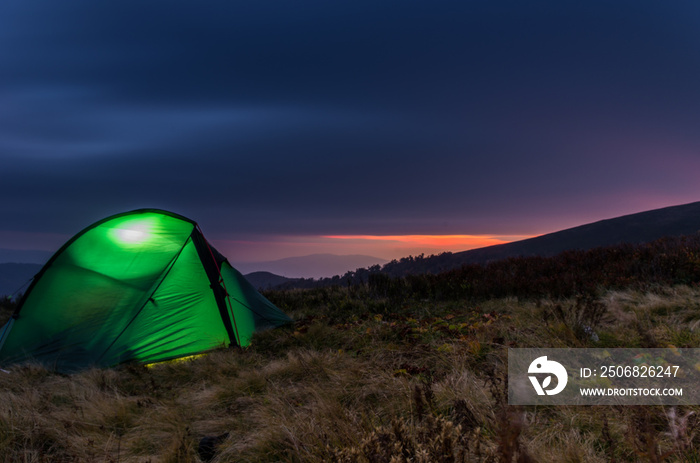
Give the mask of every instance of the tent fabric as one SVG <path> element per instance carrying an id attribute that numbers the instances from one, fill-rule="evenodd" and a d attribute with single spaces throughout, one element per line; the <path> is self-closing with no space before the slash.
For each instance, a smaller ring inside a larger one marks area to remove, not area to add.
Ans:
<path id="1" fill-rule="evenodd" d="M 71 372 L 94 366 L 109 367 L 128 362 L 150 363 L 188 356 L 231 345 L 248 346 L 254 332 L 287 324 L 292 320 L 258 292 L 205 239 L 196 223 L 179 215 L 159 210 L 143 209 L 113 216 L 91 225 L 68 241 L 37 274 L 8 324 L 0 330 L 0 365 L 37 361 L 56 371 Z"/>

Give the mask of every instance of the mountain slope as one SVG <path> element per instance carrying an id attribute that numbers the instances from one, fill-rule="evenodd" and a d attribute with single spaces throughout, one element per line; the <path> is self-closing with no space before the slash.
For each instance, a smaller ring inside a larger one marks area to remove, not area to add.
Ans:
<path id="1" fill-rule="evenodd" d="M 456 256 L 479 261 L 491 260 L 498 258 L 516 256 L 551 256 L 566 250 L 577 249 L 583 250 L 623 243 L 644 243 L 667 236 L 675 236 L 695 234 L 700 230 L 700 201 L 690 204 L 653 210 L 600 221 L 529 239 L 455 254 Z"/>
<path id="2" fill-rule="evenodd" d="M 668 207 L 604 220 L 520 241 L 421 259 L 403 259 L 399 262 L 387 264 L 383 270 L 393 275 L 402 275 L 410 273 L 438 272 L 458 267 L 465 264 L 482 263 L 513 257 L 541 256 L 550 257 L 567 250 L 585 250 L 603 246 L 610 246 L 622 243 L 644 243 L 668 236 L 692 235 L 700 232 L 700 201 L 688 204 Z"/>

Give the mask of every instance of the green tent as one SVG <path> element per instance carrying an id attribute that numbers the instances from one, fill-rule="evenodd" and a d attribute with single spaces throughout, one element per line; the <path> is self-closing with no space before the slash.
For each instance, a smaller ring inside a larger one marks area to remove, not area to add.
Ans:
<path id="1" fill-rule="evenodd" d="M 11 319 L 0 331 L 0 366 L 32 360 L 58 371 L 69 372 L 95 366 L 108 367 L 131 361 L 150 363 L 188 356 L 231 345 L 248 346 L 253 332 L 289 323 L 291 319 L 255 290 L 236 269 L 206 241 L 196 223 L 179 215 L 159 210 L 142 209 L 109 217 L 86 228 L 66 243 L 39 272 L 24 295 Z"/>

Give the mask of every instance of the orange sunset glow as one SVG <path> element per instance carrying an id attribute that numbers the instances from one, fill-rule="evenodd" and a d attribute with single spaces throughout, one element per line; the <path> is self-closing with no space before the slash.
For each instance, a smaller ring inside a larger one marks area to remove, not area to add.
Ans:
<path id="1" fill-rule="evenodd" d="M 282 258 L 322 253 L 341 255 L 366 255 L 388 260 L 423 254 L 428 255 L 446 252 L 457 252 L 506 243 L 534 237 L 531 235 L 411 235 L 280 235 L 260 237 L 252 237 L 242 240 L 213 239 L 212 242 L 223 252 L 235 257 L 236 262 L 270 261 Z"/>
<path id="2" fill-rule="evenodd" d="M 366 240 L 393 241 L 401 243 L 405 243 L 420 244 L 431 247 L 450 247 L 455 246 L 482 247 L 505 243 L 513 240 L 505 240 L 501 237 L 497 237 L 478 235 L 328 235 L 323 238 L 350 240 Z"/>
<path id="3" fill-rule="evenodd" d="M 327 235 L 322 238 L 335 241 L 338 245 L 343 246 L 339 243 L 353 244 L 358 247 L 372 248 L 377 250 L 382 249 L 385 255 L 389 254 L 393 258 L 410 254 L 432 254 L 449 251 L 455 252 L 501 244 L 532 237 L 533 236 L 524 236 L 460 235 Z"/>

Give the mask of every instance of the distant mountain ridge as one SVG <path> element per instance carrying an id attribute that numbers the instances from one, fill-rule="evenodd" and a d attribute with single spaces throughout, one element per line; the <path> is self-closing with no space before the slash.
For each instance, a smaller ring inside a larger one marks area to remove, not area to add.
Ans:
<path id="1" fill-rule="evenodd" d="M 314 278 L 329 277 L 358 269 L 387 263 L 387 260 L 367 255 L 338 255 L 325 253 L 327 254 L 314 254 L 306 256 L 285 258 L 273 261 L 250 263 L 235 263 L 234 265 L 243 275 L 261 271 L 283 276 L 289 278 Z"/>
<path id="2" fill-rule="evenodd" d="M 262 272 L 255 272 L 244 275 L 247 281 L 255 288 L 264 290 L 273 288 L 285 284 L 292 283 L 297 280 L 285 277 L 268 272 L 260 271 Z"/>

